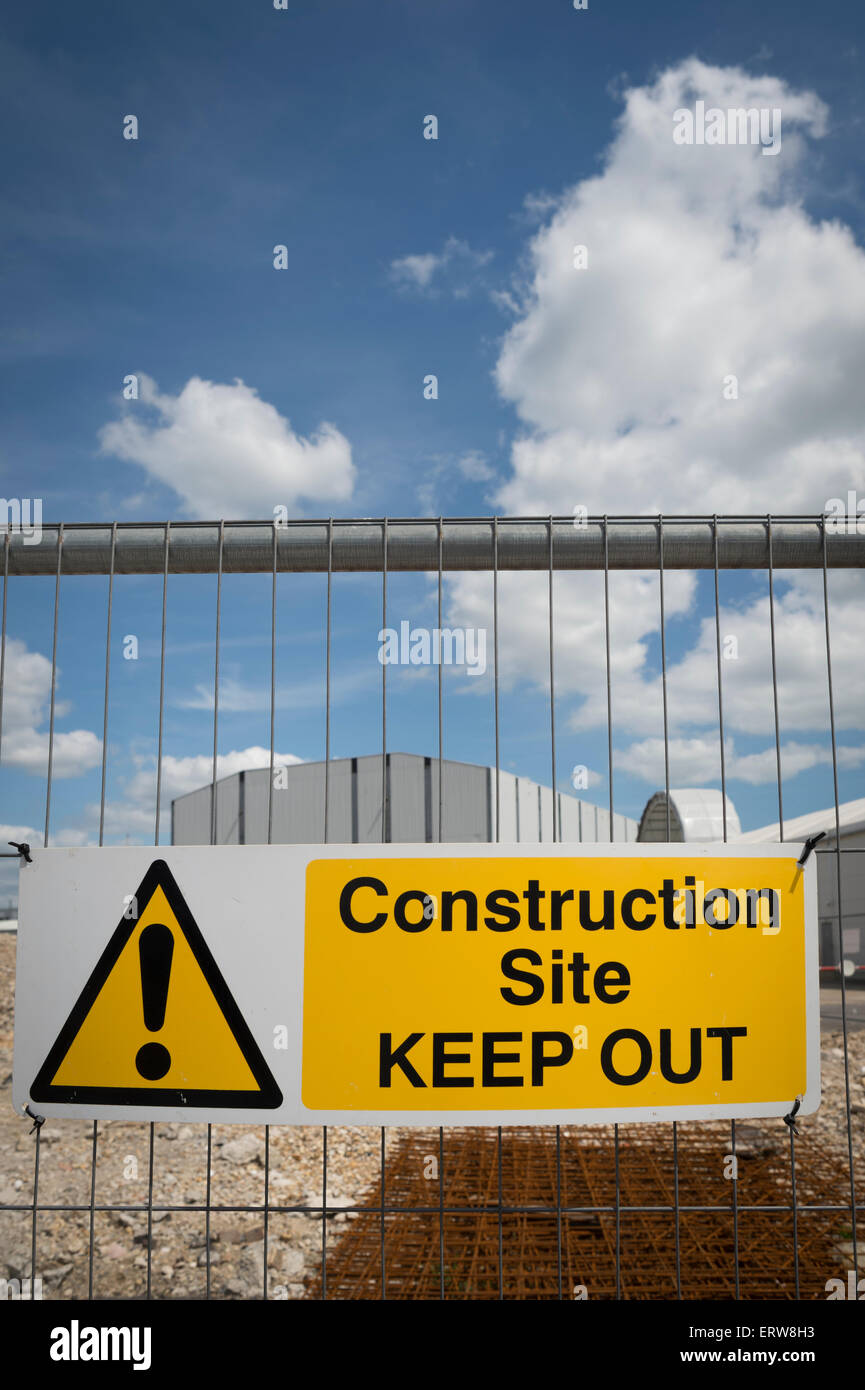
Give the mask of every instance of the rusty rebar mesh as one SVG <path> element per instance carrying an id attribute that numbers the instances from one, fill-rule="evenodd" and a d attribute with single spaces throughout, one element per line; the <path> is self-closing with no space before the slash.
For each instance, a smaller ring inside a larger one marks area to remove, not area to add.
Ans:
<path id="1" fill-rule="evenodd" d="M 558 1144 L 554 1128 L 504 1128 L 500 1148 L 495 1128 L 445 1130 L 439 1155 L 439 1130 L 406 1132 L 392 1149 L 385 1168 L 385 1207 L 407 1209 L 386 1214 L 382 1233 L 380 1184 L 327 1258 L 327 1298 L 381 1299 L 383 1238 L 385 1295 L 388 1299 L 615 1298 L 617 1294 L 616 1164 L 613 1130 L 562 1130 Z M 797 1250 L 800 1298 L 826 1297 L 826 1280 L 841 1276 L 850 1261 L 842 1248 L 850 1233 L 850 1213 L 797 1211 L 796 1240 L 792 1210 L 740 1211 L 734 1223 L 730 1126 L 678 1125 L 678 1277 L 676 1212 L 628 1212 L 621 1208 L 676 1206 L 676 1183 L 672 1132 L 669 1125 L 630 1125 L 619 1130 L 619 1266 L 621 1299 L 659 1300 L 683 1299 L 734 1299 L 738 1262 L 739 1296 L 746 1299 L 795 1299 Z M 737 1125 L 737 1206 L 785 1207 L 793 1203 L 788 1131 L 749 1124 Z M 838 1157 L 802 1139 L 797 1146 L 796 1204 L 849 1205 L 849 1185 Z M 545 1207 L 553 1210 L 504 1212 L 499 1226 L 498 1203 L 505 1207 Z M 320 1275 L 309 1288 L 309 1297 L 323 1296 Z M 557 1214 L 559 1207 L 614 1208 Z M 683 1211 L 686 1206 L 724 1207 L 723 1211 Z M 456 1215 L 448 1209 L 474 1207 L 487 1210 Z"/>

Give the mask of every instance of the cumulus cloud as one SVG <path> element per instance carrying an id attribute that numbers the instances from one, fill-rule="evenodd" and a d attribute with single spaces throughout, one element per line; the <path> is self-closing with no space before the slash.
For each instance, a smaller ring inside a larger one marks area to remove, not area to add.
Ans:
<path id="1" fill-rule="evenodd" d="M 211 754 L 195 754 L 181 757 L 163 755 L 161 773 L 161 796 L 168 801 L 210 783 L 212 779 L 213 763 Z M 144 757 L 137 755 L 134 760 L 137 768 L 126 789 L 127 799 L 137 806 L 155 805 L 157 766 L 155 756 Z M 270 750 L 259 746 L 252 746 L 217 756 L 217 780 L 242 771 L 270 766 Z M 296 755 L 274 753 L 274 766 L 300 763 L 302 759 Z"/>
<path id="2" fill-rule="evenodd" d="M 310 502 L 345 502 L 352 494 L 355 475 L 349 442 L 332 423 L 323 422 L 309 439 L 295 433 L 286 418 L 239 379 L 228 386 L 192 377 L 177 396 L 160 392 L 151 377 L 140 375 L 140 400 L 130 406 L 122 418 L 104 426 L 99 435 L 103 451 L 142 466 L 152 478 L 176 491 L 185 515 L 203 519 L 272 517 L 277 505 L 294 512 Z"/>
<path id="3" fill-rule="evenodd" d="M 829 497 L 865 492 L 865 333 L 865 254 L 846 225 L 812 218 L 805 207 L 809 157 L 826 128 L 827 110 L 814 93 L 794 91 L 781 80 L 687 60 L 627 93 L 601 172 L 569 188 L 551 205 L 548 195 L 525 206 L 544 219 L 529 241 L 522 273 L 499 298 L 514 312 L 495 367 L 495 384 L 523 423 L 511 451 L 511 474 L 494 498 L 500 512 L 518 515 L 571 515 L 576 505 L 596 514 L 822 512 Z M 612 708 L 616 737 L 662 737 L 658 576 L 616 571 L 610 577 Z M 776 626 L 781 737 L 828 727 L 825 636 L 821 575 L 789 572 L 776 576 Z M 669 720 L 687 762 L 700 732 L 718 725 L 714 617 L 699 621 L 697 576 L 681 572 L 665 574 Z M 560 573 L 555 576 L 556 693 L 570 699 L 569 727 L 577 732 L 605 727 L 607 719 L 602 576 Z M 730 732 L 774 736 L 768 600 L 765 591 L 735 606 L 722 604 L 721 631 L 738 637 L 738 659 L 723 662 L 725 722 Z M 500 660 L 504 679 L 548 686 L 547 577 L 527 574 L 500 576 Z M 782 112 L 783 149 L 770 159 L 756 146 L 689 146 L 673 143 L 674 112 L 700 98 L 709 106 L 775 108 Z M 838 729 L 865 728 L 861 688 L 861 575 L 835 571 L 830 579 L 835 710 Z M 466 574 L 449 581 L 449 622 L 491 622 L 488 577 Z M 744 756 L 735 761 L 744 778 L 762 775 L 763 763 Z M 787 743 L 789 773 L 812 755 Z M 577 246 L 587 247 L 587 269 L 574 268 Z"/>
<path id="4" fill-rule="evenodd" d="M 826 625 L 821 575 L 801 571 L 793 581 L 780 580 L 775 596 L 776 676 L 781 734 L 828 727 L 829 698 L 826 653 Z M 720 604 L 721 670 L 725 724 L 729 729 L 755 735 L 775 733 L 769 596 L 761 595 L 738 606 Z M 837 730 L 865 728 L 865 710 L 861 696 L 861 609 L 865 594 L 862 577 L 857 572 L 837 572 L 832 575 L 830 610 L 834 713 Z M 714 611 L 699 621 L 696 639 L 680 658 L 667 657 L 668 721 L 671 731 L 684 730 L 717 717 L 718 658 Z M 627 680 L 614 681 L 615 706 L 619 721 L 631 732 L 654 732 L 657 727 L 657 712 L 662 706 L 662 675 L 649 665 L 646 648 L 634 652 Z M 570 720 L 574 729 L 602 726 L 606 721 L 606 692 L 594 690 Z M 620 616 L 610 623 L 613 633 L 620 628 Z M 614 588 L 621 582 L 618 574 L 610 580 Z M 730 659 L 723 657 L 729 641 Z"/>
<path id="5" fill-rule="evenodd" d="M 673 738 L 669 740 L 668 753 L 671 785 L 686 783 L 697 785 L 718 780 L 720 776 L 720 751 L 718 739 L 696 738 Z M 754 786 L 774 783 L 777 779 L 777 759 L 774 745 L 750 754 L 739 753 L 733 740 L 725 739 L 725 776 L 728 781 L 742 781 Z M 618 768 L 654 785 L 665 785 L 664 739 L 653 738 L 635 742 L 614 752 L 614 763 Z M 784 781 L 819 765 L 832 765 L 831 747 L 790 741 L 781 743 L 781 770 Z M 855 767 L 865 763 L 865 749 L 842 747 L 837 749 L 839 766 Z"/>
<path id="6" fill-rule="evenodd" d="M 474 251 L 466 241 L 452 236 L 447 239 L 439 253 L 410 254 L 393 260 L 390 267 L 391 280 L 400 289 L 428 295 L 436 294 L 440 287 L 447 288 L 456 298 L 464 298 L 470 292 L 479 270 L 489 263 L 494 253 L 490 251 Z"/>
<path id="7" fill-rule="evenodd" d="M 134 771 L 124 784 L 122 797 L 108 802 L 105 809 L 105 835 L 108 840 L 128 836 L 134 841 L 145 843 L 153 840 L 155 821 L 157 762 L 155 755 L 134 754 L 131 759 Z M 212 753 L 203 753 L 184 756 L 162 755 L 160 800 L 161 810 L 160 838 L 165 841 L 170 832 L 170 808 L 172 800 L 211 783 L 213 772 Z M 217 761 L 217 780 L 233 775 L 238 771 L 270 767 L 270 750 L 256 745 L 219 755 Z M 295 764 L 304 760 L 293 754 L 274 752 L 274 766 Z M 94 827 L 98 825 L 98 806 L 89 806 L 86 817 L 91 827 L 89 842 L 96 843 Z"/>
<path id="8" fill-rule="evenodd" d="M 865 366 L 865 255 L 845 225 L 811 219 L 802 202 L 809 144 L 825 131 L 826 109 L 814 94 L 794 92 L 782 80 L 707 66 L 693 59 L 663 73 L 653 85 L 630 90 L 602 173 L 570 188 L 531 242 L 518 319 L 506 334 L 496 368 L 496 384 L 527 427 L 512 449 L 513 475 L 499 495 L 502 508 L 515 514 L 570 513 L 575 503 L 599 513 L 821 511 L 827 497 L 865 483 L 865 401 L 859 388 Z M 783 149 L 776 158 L 763 158 L 759 146 L 684 146 L 673 143 L 673 113 L 700 98 L 718 107 L 778 107 L 783 115 Z M 588 269 L 574 269 L 574 247 L 587 247 Z M 738 378 L 738 399 L 725 398 L 724 381 L 730 374 Z"/>
<path id="9" fill-rule="evenodd" d="M 7 641 L 3 707 L 3 763 L 42 777 L 47 775 L 49 732 L 44 726 L 48 723 L 51 687 L 51 662 L 38 652 L 31 651 L 23 641 L 12 638 Z M 102 741 L 92 731 L 81 729 L 62 731 L 55 727 L 52 760 L 52 775 L 57 778 L 74 777 L 101 763 Z M 68 705 L 55 699 L 55 720 L 68 713 Z M 59 691 L 62 672 L 58 669 L 56 686 Z"/>
<path id="10" fill-rule="evenodd" d="M 556 694 L 580 695 L 588 712 L 578 726 L 585 729 L 606 722 L 606 667 L 603 577 L 600 573 L 557 572 L 553 579 Z M 547 692 L 549 688 L 549 582 L 546 573 L 501 571 L 498 578 L 499 620 L 499 682 L 506 687 L 525 681 Z M 657 633 L 659 605 L 658 578 L 654 575 L 626 572 L 611 575 L 611 680 L 615 696 L 642 672 L 648 684 L 649 641 Z M 449 581 L 449 624 L 486 629 L 491 649 L 494 618 L 492 583 L 490 577 L 464 573 Z M 696 577 L 692 572 L 676 571 L 665 576 L 665 613 L 672 623 L 690 611 L 696 589 Z"/>

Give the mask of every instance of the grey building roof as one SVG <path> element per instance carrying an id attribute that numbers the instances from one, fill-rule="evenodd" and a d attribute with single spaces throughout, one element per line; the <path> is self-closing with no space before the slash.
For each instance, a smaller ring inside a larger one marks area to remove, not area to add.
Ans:
<path id="1" fill-rule="evenodd" d="M 554 841 L 603 843 L 637 840 L 637 821 L 614 813 L 611 832 L 609 811 L 567 793 L 500 770 L 452 760 L 442 760 L 440 787 L 438 759 L 393 751 L 387 755 L 385 766 L 385 824 L 382 836 L 382 755 L 284 765 L 271 792 L 269 766 L 236 773 L 172 801 L 172 842 L 176 844 L 210 844 L 212 815 L 215 808 L 216 843 L 313 843 L 437 842 L 550 842 Z M 327 795 L 327 834 L 325 830 L 325 791 Z"/>

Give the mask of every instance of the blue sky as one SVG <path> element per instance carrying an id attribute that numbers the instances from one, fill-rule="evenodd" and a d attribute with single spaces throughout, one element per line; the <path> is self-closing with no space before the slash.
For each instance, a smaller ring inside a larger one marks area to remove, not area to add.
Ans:
<path id="1" fill-rule="evenodd" d="M 41 5 L 9 14 L 1 47 L 4 156 L 1 489 L 5 497 L 42 497 L 45 522 L 267 516 L 282 502 L 293 515 L 471 515 L 590 512 L 821 512 L 828 497 L 865 488 L 863 350 L 862 11 L 849 3 L 589 3 L 411 3 L 288 3 L 209 3 Z M 109 839 L 148 838 L 158 706 L 160 579 L 116 581 L 109 740 Z M 57 732 L 66 736 L 55 782 L 52 831 L 72 844 L 92 838 L 101 764 L 105 581 L 71 579 L 62 585 Z M 776 819 L 773 728 L 767 719 L 765 575 L 722 575 L 723 630 L 739 637 L 739 656 L 724 664 L 730 704 L 730 791 L 745 828 Z M 0 819 L 10 831 L 42 826 L 52 581 L 9 582 L 9 675 L 22 694 L 6 706 Z M 792 815 L 832 803 L 819 591 L 809 577 L 780 582 L 785 813 Z M 656 577 L 614 576 L 616 809 L 636 816 L 657 784 L 659 723 Z M 177 576 L 169 582 L 165 744 L 168 796 L 207 780 L 215 580 Z M 714 615 L 711 576 L 670 576 L 667 631 L 675 782 L 716 783 L 717 716 L 705 624 Z M 557 783 L 579 762 L 596 773 L 589 796 L 607 803 L 606 726 L 598 717 L 598 576 L 557 578 Z M 270 585 L 265 576 L 225 580 L 219 754 L 242 754 L 269 744 Z M 549 783 L 549 698 L 545 683 L 544 591 L 504 586 L 502 765 Z M 285 575 L 281 579 L 276 750 L 303 759 L 324 755 L 322 577 Z M 334 586 L 334 756 L 380 748 L 379 590 L 375 580 L 341 575 Z M 703 95 L 708 103 L 778 107 L 785 136 L 777 159 L 752 148 L 676 148 L 670 135 L 673 109 Z M 856 703 L 858 576 L 832 575 L 842 800 L 862 794 L 861 719 Z M 492 761 L 491 683 L 455 670 L 446 675 L 445 755 Z M 435 675 L 422 670 L 391 673 L 388 746 L 436 753 Z M 436 595 L 423 575 L 391 580 L 391 616 L 432 625 Z M 446 613 L 453 624 L 488 621 L 487 576 L 447 582 Z M 576 241 L 589 245 L 589 270 L 576 272 L 568 257 Z M 735 371 L 741 399 L 722 402 L 721 380 Z M 127 373 L 141 379 L 139 401 L 121 398 Z M 138 635 L 139 660 L 123 660 L 123 635 Z M 122 138 L 123 116 L 138 116 L 138 140 Z M 288 269 L 274 270 L 273 246 L 288 247 Z M 438 140 L 422 138 L 427 114 L 438 116 Z M 438 376 L 438 399 L 423 398 L 426 374 Z"/>

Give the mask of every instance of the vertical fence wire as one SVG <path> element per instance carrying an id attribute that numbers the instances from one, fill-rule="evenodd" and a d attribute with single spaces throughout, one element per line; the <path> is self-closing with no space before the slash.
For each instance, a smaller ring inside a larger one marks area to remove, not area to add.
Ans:
<path id="1" fill-rule="evenodd" d="M 775 614 L 773 528 L 772 515 L 767 514 L 768 575 L 771 661 L 778 807 L 778 840 L 784 842 L 783 786 L 781 756 Z M 793 1251 L 795 1295 L 797 1300 L 800 1296 L 798 1202 L 796 1173 L 795 1126 L 789 1125 L 790 1168 L 793 1212 Z"/>
<path id="2" fill-rule="evenodd" d="M 604 582 L 605 667 L 607 708 L 607 737 L 610 833 L 612 840 L 613 828 L 613 750 L 611 676 L 609 575 L 609 524 L 606 514 L 603 519 L 604 566 L 603 576 Z M 621 1189 L 619 1124 L 614 1124 L 615 1226 L 615 1252 L 616 1300 L 621 1301 Z"/>
<path id="3" fill-rule="evenodd" d="M 104 832 L 109 716 L 109 698 L 114 577 L 116 556 L 117 523 L 113 522 L 111 534 L 106 620 L 104 693 L 103 706 L 103 721 L 98 845 L 102 846 L 104 842 Z M 93 1300 L 94 1274 L 95 1206 L 97 1179 L 98 1120 L 93 1120 L 92 1135 L 88 1236 L 88 1300 Z"/>
<path id="4" fill-rule="evenodd" d="M 0 621 L 0 758 L 2 758 L 3 721 L 7 634 L 7 618 L 9 575 L 9 553 L 11 541 L 11 521 L 8 521 L 4 539 L 3 589 L 2 614 Z M 36 1271 L 34 1254 L 31 1264 L 31 1299 L 34 1296 Z M 35 1224 L 36 1218 L 37 1190 L 34 1184 L 33 1208 L 32 1219 Z M 36 1156 L 34 1166 L 36 1176 L 38 1180 L 38 1148 L 39 1140 L 37 1127 L 36 1146 Z"/>
<path id="5" fill-rule="evenodd" d="M 167 604 L 167 588 L 170 541 L 170 522 L 166 522 L 164 528 L 163 555 L 162 614 L 160 645 L 160 667 L 155 805 L 154 844 L 158 847 L 160 840 L 161 786 L 163 747 L 165 655 Z M 149 1126 L 147 1224 L 146 1242 L 147 1256 L 147 1285 L 146 1296 L 149 1301 L 152 1296 L 153 1207 L 154 1162 L 155 1150 L 155 1125 L 152 1121 Z"/>
<path id="6" fill-rule="evenodd" d="M 325 767 L 324 790 L 324 844 L 329 842 L 329 791 L 331 748 L 331 671 L 332 649 L 332 590 L 333 568 L 333 517 L 328 521 L 328 565 L 326 585 L 325 688 Z M 327 1223 L 328 1157 L 328 1130 L 326 1124 L 322 1129 L 322 1212 L 321 1235 L 321 1301 L 327 1301 Z"/>
<path id="7" fill-rule="evenodd" d="M 496 843 L 500 842 L 500 747 L 499 662 L 498 581 L 499 577 L 498 550 L 499 541 L 498 518 L 494 517 L 492 525 L 493 557 L 493 617 L 494 639 L 494 700 Z M 497 1164 L 497 1253 L 498 1299 L 504 1300 L 503 1237 L 502 1141 L 502 1128 L 498 1125 L 496 1158 Z"/>
<path id="8" fill-rule="evenodd" d="M 776 644 L 774 577 L 773 533 L 772 515 L 767 515 L 768 574 L 770 630 L 770 642 L 776 760 L 778 805 L 779 841 L 784 841 L 784 827 L 779 709 Z"/>
<path id="9" fill-rule="evenodd" d="M 332 651 L 332 591 L 333 569 L 333 517 L 328 522 L 328 565 L 326 585 L 326 621 L 325 722 L 325 768 L 324 791 L 324 843 L 329 842 L 330 776 L 331 746 L 331 673 Z"/>
<path id="10" fill-rule="evenodd" d="M 784 842 L 783 796 L 777 666 L 775 612 L 773 532 L 771 514 L 767 514 L 768 575 L 771 661 L 778 806 L 778 819 L 779 841 Z M 796 1176 L 795 1127 L 792 1123 L 789 1127 L 790 1167 L 793 1213 L 793 1252 L 795 1295 L 798 1301 L 800 1295 L 798 1224 L 798 1201 Z"/>
<path id="11" fill-rule="evenodd" d="M 214 699 L 210 841 L 212 846 L 217 843 L 217 819 L 218 729 L 221 629 L 221 609 L 225 524 L 223 519 L 219 524 L 217 561 L 214 654 Z M 212 1289 L 212 1249 L 211 1240 L 213 1143 L 212 1124 L 208 1122 L 206 1130 L 206 1165 L 205 1242 L 206 1298 L 210 1300 Z"/>
<path id="12" fill-rule="evenodd" d="M 45 817 L 43 844 L 47 848 L 49 839 L 56 698 L 57 658 L 61 573 L 64 528 L 62 522 L 58 530 L 58 536 L 54 599 L 48 753 L 47 759 Z M 36 1263 L 38 1216 L 38 1193 L 41 1151 L 41 1125 L 35 1125 L 35 1138 L 33 1204 L 31 1234 L 31 1281 L 30 1297 L 34 1300 L 36 1285 Z"/>
<path id="13" fill-rule="evenodd" d="M 840 976 L 848 1159 L 850 1184 L 853 1277 L 858 1277 L 858 1243 L 854 1159 L 853 1151 L 846 985 L 844 966 L 842 870 L 840 839 L 840 811 L 835 711 L 831 650 L 831 640 L 828 583 L 828 561 L 826 545 L 826 517 L 822 521 L 822 581 L 829 716 L 831 742 L 834 800 L 836 888 L 837 894 L 839 969 Z"/>
<path id="14" fill-rule="evenodd" d="M 437 716 L 438 720 L 437 739 L 438 810 L 437 814 L 438 834 L 438 843 L 443 841 L 443 664 L 441 658 L 441 641 L 443 602 L 443 518 L 440 516 L 438 524 L 437 547 L 437 619 L 439 635 L 439 658 L 437 668 Z"/>
<path id="15" fill-rule="evenodd" d="M 380 1127 L 380 1188 L 381 1194 L 380 1233 L 381 1300 L 386 1300 L 386 1256 L 385 1245 L 386 1225 L 385 1212 L 386 1192 L 386 1135 L 385 1126 Z M 386 712 L 387 687 L 386 682 L 386 663 L 382 661 L 382 728 L 381 840 L 384 844 L 387 839 L 387 815 L 388 809 L 387 786 L 387 735 Z M 386 632 L 387 622 L 388 537 L 388 518 L 384 518 L 382 524 L 382 631 Z"/>
<path id="16" fill-rule="evenodd" d="M 104 829 L 106 786 L 108 735 L 110 669 L 114 578 L 116 557 L 117 522 L 112 525 L 106 622 L 106 646 L 104 692 L 101 779 L 99 832 L 98 843 L 101 847 L 104 842 Z"/>
<path id="17" fill-rule="evenodd" d="M 267 835 L 267 844 L 271 845 L 273 834 L 273 801 L 275 768 L 276 652 L 278 533 L 277 522 L 274 518 L 271 542 L 271 620 L 270 649 L 269 769 Z M 265 1123 L 264 1132 L 265 1154 L 263 1231 L 263 1300 L 268 1301 L 268 1265 L 270 1222 L 270 1126 Z"/>
<path id="18" fill-rule="evenodd" d="M 714 605 L 716 648 L 716 669 L 718 708 L 722 820 L 722 833 L 724 844 L 728 839 L 727 802 L 726 793 L 726 762 L 723 693 L 720 619 L 718 531 L 718 518 L 716 514 L 713 518 Z M 739 1235 L 738 1187 L 736 1149 L 736 1121 L 731 1119 L 731 1156 L 733 1161 L 731 1183 L 731 1197 L 733 1217 L 735 1298 L 740 1300 Z"/>
<path id="19" fill-rule="evenodd" d="M 445 1294 L 444 1179 L 444 1130 L 440 1125 L 438 1132 L 439 1240 L 439 1275 L 440 1299 L 444 1302 Z M 443 727 L 443 697 L 441 649 L 439 647 L 439 657 L 437 673 L 438 759 L 438 797 L 437 840 L 440 845 L 443 838 L 442 813 Z M 437 531 L 437 609 L 438 641 L 441 645 L 443 598 L 443 517 L 439 516 Z"/>
<path id="20" fill-rule="evenodd" d="M 554 627 L 554 556 L 553 551 L 554 529 L 553 515 L 549 516 L 548 590 L 550 706 L 551 768 L 552 774 L 552 839 L 554 843 L 558 840 L 556 817 L 557 795 L 555 702 Z M 561 1127 L 557 1124 L 555 1128 L 556 1150 L 556 1225 L 557 1247 L 557 1283 L 559 1300 L 563 1300 L 562 1236 Z"/>
<path id="21" fill-rule="evenodd" d="M 494 650 L 494 730 L 495 752 L 495 829 L 496 843 L 501 841 L 500 773 L 501 761 L 500 750 L 499 660 L 498 587 L 499 570 L 498 559 L 498 517 L 493 519 L 493 628 Z"/>
<path id="22" fill-rule="evenodd" d="M 92 1136 L 89 1211 L 88 1236 L 88 1301 L 92 1301 L 93 1297 L 94 1263 L 94 1237 L 97 1158 L 98 1130 L 98 1121 L 94 1120 L 92 1124 Z"/>
<path id="23" fill-rule="evenodd" d="M 170 528 L 171 523 L 166 521 L 164 535 L 162 601 L 160 653 L 159 704 L 158 723 L 156 795 L 155 818 L 155 846 L 160 844 L 160 822 L 163 748 L 165 664 L 168 570 L 169 562 Z"/>
<path id="24" fill-rule="evenodd" d="M 666 649 L 664 577 L 664 517 L 658 516 L 659 563 L 660 639 L 662 674 L 666 824 L 667 842 L 671 839 L 669 736 Z M 674 1211 L 677 1299 L 682 1300 L 680 1214 L 679 1199 L 678 1130 L 676 1121 L 673 1121 L 674 1197 Z"/>
<path id="25" fill-rule="evenodd" d="M 275 706 L 276 684 L 276 630 L 277 594 L 278 525 L 275 519 L 273 525 L 271 556 L 271 644 L 270 695 L 270 729 L 268 805 L 267 818 L 267 843 L 272 844 L 273 824 L 273 802 L 275 767 Z"/>
<path id="26" fill-rule="evenodd" d="M 59 611 L 64 528 L 61 523 L 58 536 L 53 617 L 53 629 L 48 749 L 46 785 L 46 796 L 44 838 L 44 846 L 48 846 L 49 838 L 53 761 L 56 698 L 57 658 Z"/>

